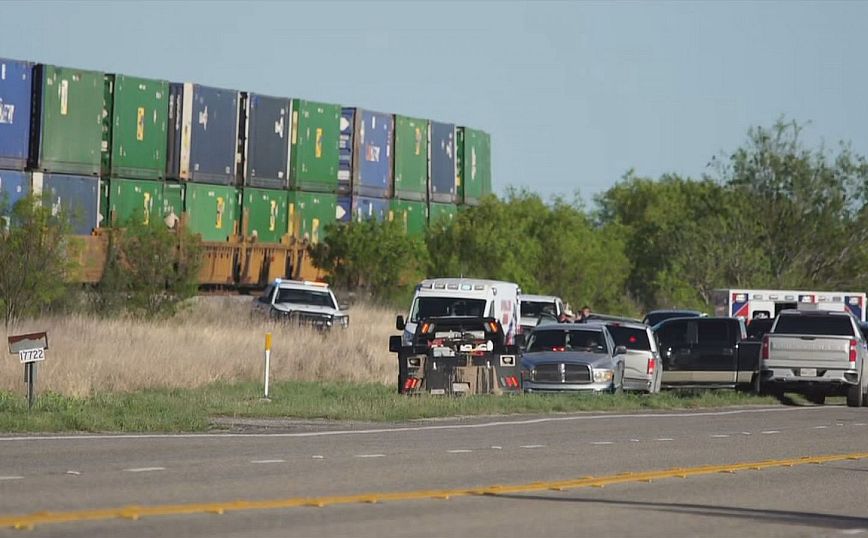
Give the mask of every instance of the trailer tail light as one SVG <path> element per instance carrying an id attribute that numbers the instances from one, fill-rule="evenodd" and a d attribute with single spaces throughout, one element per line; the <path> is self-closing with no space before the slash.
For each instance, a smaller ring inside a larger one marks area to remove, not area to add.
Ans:
<path id="1" fill-rule="evenodd" d="M 856 339 L 851 339 L 849 342 L 849 356 L 850 368 L 855 368 L 855 364 L 857 359 L 857 347 L 858 343 Z"/>
<path id="2" fill-rule="evenodd" d="M 649 358 L 647 362 L 647 375 L 651 375 L 654 374 L 655 370 L 655 358 Z"/>
<path id="3" fill-rule="evenodd" d="M 507 377 L 501 378 L 502 384 L 509 388 L 514 388 L 516 389 L 520 387 L 520 382 L 516 376 L 505 376 Z"/>
<path id="4" fill-rule="evenodd" d="M 769 359 L 769 339 L 768 335 L 763 337 L 761 347 L 761 359 L 765 361 Z"/>
<path id="5" fill-rule="evenodd" d="M 421 379 L 412 377 L 410 377 L 405 381 L 404 388 L 404 392 L 418 388 L 421 384 Z"/>

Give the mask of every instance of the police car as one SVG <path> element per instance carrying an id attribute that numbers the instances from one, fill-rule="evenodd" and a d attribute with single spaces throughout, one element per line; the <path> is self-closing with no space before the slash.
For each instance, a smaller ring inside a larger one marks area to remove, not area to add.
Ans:
<path id="1" fill-rule="evenodd" d="M 268 317 L 274 320 L 309 326 L 319 329 L 329 329 L 334 326 L 349 327 L 349 318 L 345 305 L 339 305 L 334 295 L 326 283 L 319 282 L 276 279 L 273 283 L 269 285 L 260 297 L 254 300 L 253 307 L 254 312 Z"/>

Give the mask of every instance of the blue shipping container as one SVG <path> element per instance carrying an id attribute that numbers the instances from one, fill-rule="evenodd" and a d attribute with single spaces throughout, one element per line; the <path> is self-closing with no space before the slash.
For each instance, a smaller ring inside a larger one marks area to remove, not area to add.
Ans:
<path id="1" fill-rule="evenodd" d="M 190 83 L 171 83 L 170 87 L 169 128 L 167 155 L 167 178 L 214 184 L 234 185 L 236 181 L 236 158 L 238 142 L 239 96 L 238 91 L 213 88 Z"/>
<path id="2" fill-rule="evenodd" d="M 7 215 L 15 204 L 30 192 L 30 173 L 17 170 L 0 170 L 0 214 Z"/>
<path id="3" fill-rule="evenodd" d="M 94 229 L 98 227 L 99 219 L 99 201 L 100 197 L 99 178 L 87 176 L 34 172 L 32 176 L 32 185 L 34 193 L 41 193 L 44 202 L 51 204 L 52 214 L 57 214 L 61 211 L 65 211 L 69 219 L 72 233 L 78 235 L 90 235 Z"/>
<path id="4" fill-rule="evenodd" d="M 356 108 L 343 107 L 340 122 L 339 151 L 338 186 L 338 194 L 346 194 L 351 192 L 353 165 L 355 118 Z"/>
<path id="5" fill-rule="evenodd" d="M 290 134 L 289 99 L 249 93 L 246 97 L 245 110 L 246 123 L 244 127 L 245 141 L 244 185 L 255 187 L 275 189 L 286 189 L 288 185 L 288 166 Z"/>
<path id="6" fill-rule="evenodd" d="M 457 199 L 455 159 L 455 124 L 447 124 L 432 121 L 430 131 L 429 158 L 430 200 L 437 202 L 456 203 Z"/>
<path id="7" fill-rule="evenodd" d="M 0 167 L 12 169 L 24 169 L 27 164 L 29 149 L 32 94 L 32 63 L 5 59 L 0 58 Z"/>
<path id="8" fill-rule="evenodd" d="M 352 197 L 348 195 L 341 195 L 337 197 L 336 208 L 336 221 L 346 223 L 351 222 L 352 218 Z"/>
<path id="9" fill-rule="evenodd" d="M 354 122 L 352 170 L 352 194 L 369 197 L 388 198 L 392 193 L 393 180 L 392 153 L 394 122 L 394 116 L 356 108 Z"/>
<path id="10" fill-rule="evenodd" d="M 358 222 L 368 220 L 373 220 L 382 221 L 387 218 L 390 208 L 390 203 L 388 199 L 360 196 L 352 196 L 353 220 Z"/>

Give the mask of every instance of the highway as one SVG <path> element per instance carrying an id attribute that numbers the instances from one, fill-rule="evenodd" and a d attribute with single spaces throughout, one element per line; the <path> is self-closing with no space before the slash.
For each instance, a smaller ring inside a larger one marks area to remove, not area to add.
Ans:
<path id="1" fill-rule="evenodd" d="M 252 421 L 233 433 L 174 435 L 76 435 L 0 437 L 0 536 L 568 536 L 868 536 L 868 408 L 780 407 L 623 414 L 575 414 L 424 421 L 394 425 L 277 421 Z M 822 463 L 804 463 L 800 457 L 840 455 Z M 732 465 L 766 461 L 755 469 Z M 33 530 L 23 535 L 13 525 Z M 665 471 L 649 479 L 648 471 Z"/>

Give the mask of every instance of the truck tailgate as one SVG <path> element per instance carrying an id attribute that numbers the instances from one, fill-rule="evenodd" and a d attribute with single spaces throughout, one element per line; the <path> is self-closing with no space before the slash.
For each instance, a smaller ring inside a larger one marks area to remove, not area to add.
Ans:
<path id="1" fill-rule="evenodd" d="M 849 364 L 851 338 L 846 336 L 816 336 L 769 334 L 768 339 L 769 350 L 766 362 L 767 367 L 793 367 L 808 366 L 820 368 L 847 368 Z"/>

